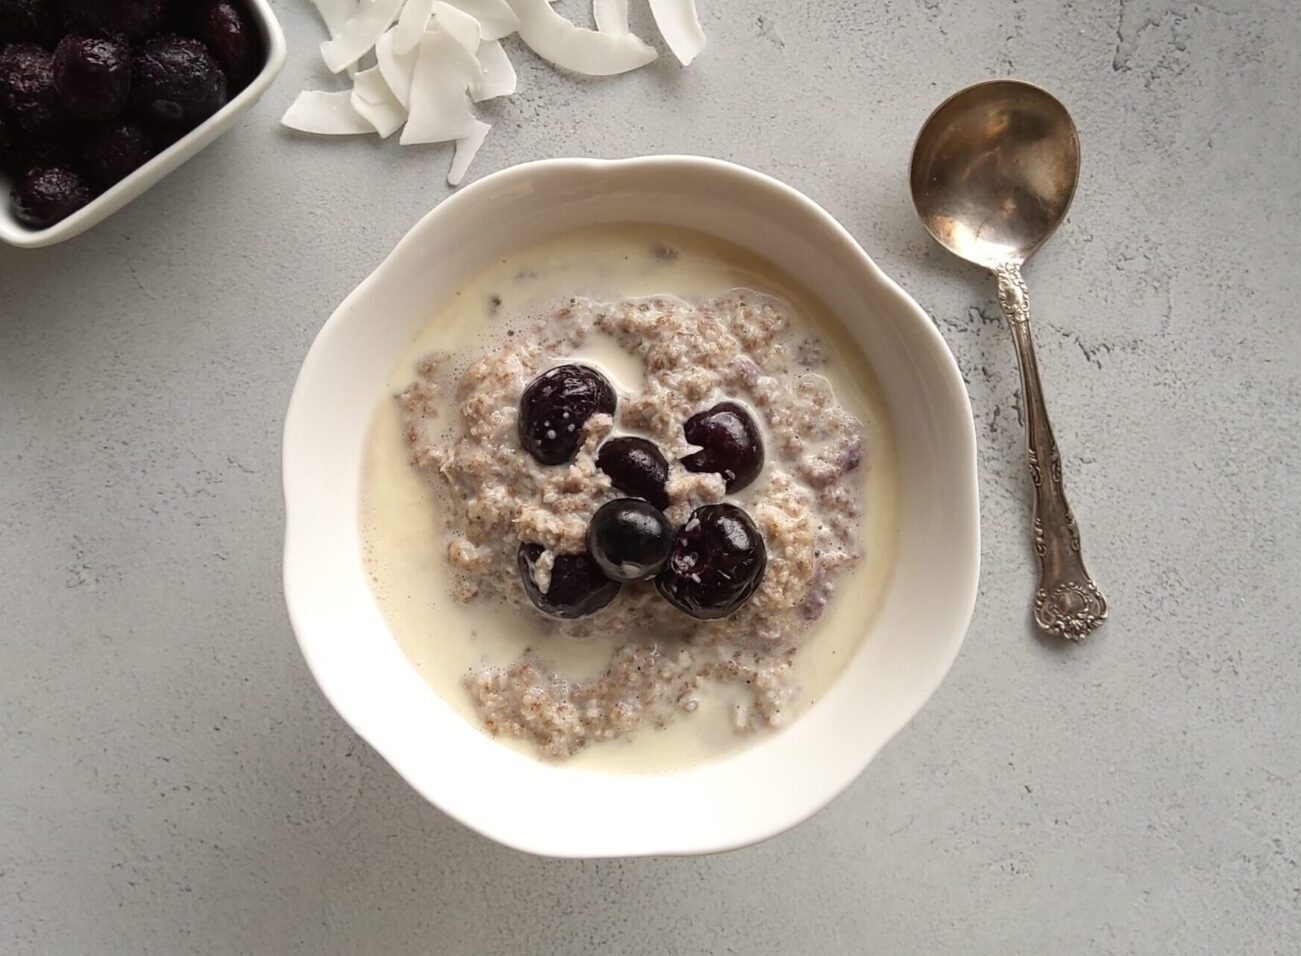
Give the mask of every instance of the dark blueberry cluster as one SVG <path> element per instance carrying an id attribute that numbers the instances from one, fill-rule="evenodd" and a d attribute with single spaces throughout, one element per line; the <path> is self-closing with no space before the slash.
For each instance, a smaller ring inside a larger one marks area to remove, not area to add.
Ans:
<path id="1" fill-rule="evenodd" d="M 0 169 L 12 176 L 11 202 L 16 217 L 30 228 L 45 228 L 68 216 L 216 112 L 254 76 L 263 58 L 261 40 L 248 14 L 237 0 L 0 0 Z"/>
<path id="2" fill-rule="evenodd" d="M 746 511 L 729 502 L 696 508 L 682 527 L 675 530 L 667 518 L 669 463 L 660 449 L 649 439 L 620 435 L 605 442 L 598 451 L 596 465 L 625 496 L 602 504 L 590 520 L 583 554 L 554 556 L 545 592 L 537 581 L 543 546 L 527 542 L 520 545 L 517 562 L 525 593 L 539 610 L 556 618 L 571 619 L 589 615 L 611 604 L 625 583 L 653 580 L 659 593 L 673 606 L 697 619 L 724 618 L 743 606 L 759 587 L 768 561 L 762 535 Z M 594 414 L 614 414 L 618 403 L 614 388 L 602 374 L 589 366 L 571 364 L 554 367 L 530 382 L 520 401 L 518 428 L 522 447 L 541 464 L 551 466 L 570 462 L 581 445 L 585 425 Z M 763 468 L 764 452 L 759 427 L 746 407 L 726 400 L 689 418 L 683 425 L 685 440 L 700 449 L 680 461 L 687 471 L 720 474 L 730 492 L 751 484 Z"/>

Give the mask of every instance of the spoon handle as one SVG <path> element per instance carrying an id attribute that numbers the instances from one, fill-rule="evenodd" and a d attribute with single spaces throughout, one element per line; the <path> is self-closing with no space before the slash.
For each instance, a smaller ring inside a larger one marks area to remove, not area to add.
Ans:
<path id="1" fill-rule="evenodd" d="M 998 280 L 998 298 L 1015 343 L 1024 399 L 1029 463 L 1035 491 L 1034 522 L 1034 547 L 1040 567 L 1040 580 L 1034 603 L 1035 622 L 1044 630 L 1073 641 L 1081 641 L 1104 622 L 1107 614 L 1106 600 L 1086 570 L 1082 558 L 1078 528 L 1063 489 L 1060 455 L 1046 411 L 1029 321 L 1028 292 L 1017 262 L 1006 263 L 994 270 Z"/>

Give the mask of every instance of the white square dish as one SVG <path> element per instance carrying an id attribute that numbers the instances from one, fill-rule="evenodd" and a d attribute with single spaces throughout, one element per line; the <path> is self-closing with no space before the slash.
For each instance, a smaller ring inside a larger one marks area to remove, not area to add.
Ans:
<path id="1" fill-rule="evenodd" d="M 7 176 L 0 175 L 0 240 L 17 247 L 38 248 L 59 243 L 78 235 L 100 222 L 142 194 L 229 129 L 239 116 L 259 100 L 282 70 L 286 54 L 284 35 L 268 0 L 245 0 L 261 36 L 266 59 L 260 71 L 239 93 L 208 119 L 68 217 L 44 229 L 32 229 L 24 225 L 14 216 L 9 200 L 11 182 Z"/>

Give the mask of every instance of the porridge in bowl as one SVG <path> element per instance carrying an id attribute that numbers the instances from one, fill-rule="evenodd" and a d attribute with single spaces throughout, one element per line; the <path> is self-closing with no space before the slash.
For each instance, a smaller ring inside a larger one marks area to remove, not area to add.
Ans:
<path id="1" fill-rule="evenodd" d="M 890 428 L 864 358 L 842 329 L 770 265 L 699 234 L 641 225 L 581 230 L 497 261 L 445 306 L 398 364 L 371 429 L 363 486 L 363 539 L 374 591 L 394 635 L 424 676 L 454 708 L 498 738 L 545 759 L 608 769 L 669 770 L 718 756 L 793 720 L 830 685 L 860 641 L 891 566 L 896 475 Z"/>

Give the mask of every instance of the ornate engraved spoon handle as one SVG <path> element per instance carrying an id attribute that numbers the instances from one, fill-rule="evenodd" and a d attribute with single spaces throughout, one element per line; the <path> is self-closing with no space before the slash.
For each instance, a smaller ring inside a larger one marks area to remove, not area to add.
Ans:
<path id="1" fill-rule="evenodd" d="M 1017 262 L 1008 262 L 994 270 L 998 280 L 998 298 L 1015 342 L 1024 399 L 1029 463 L 1035 490 L 1034 547 L 1040 565 L 1040 580 L 1034 603 L 1034 616 L 1038 625 L 1048 632 L 1078 642 L 1103 623 L 1107 613 L 1106 600 L 1086 570 L 1082 558 L 1078 529 L 1063 489 L 1060 457 L 1045 407 L 1029 321 L 1028 293 Z"/>

